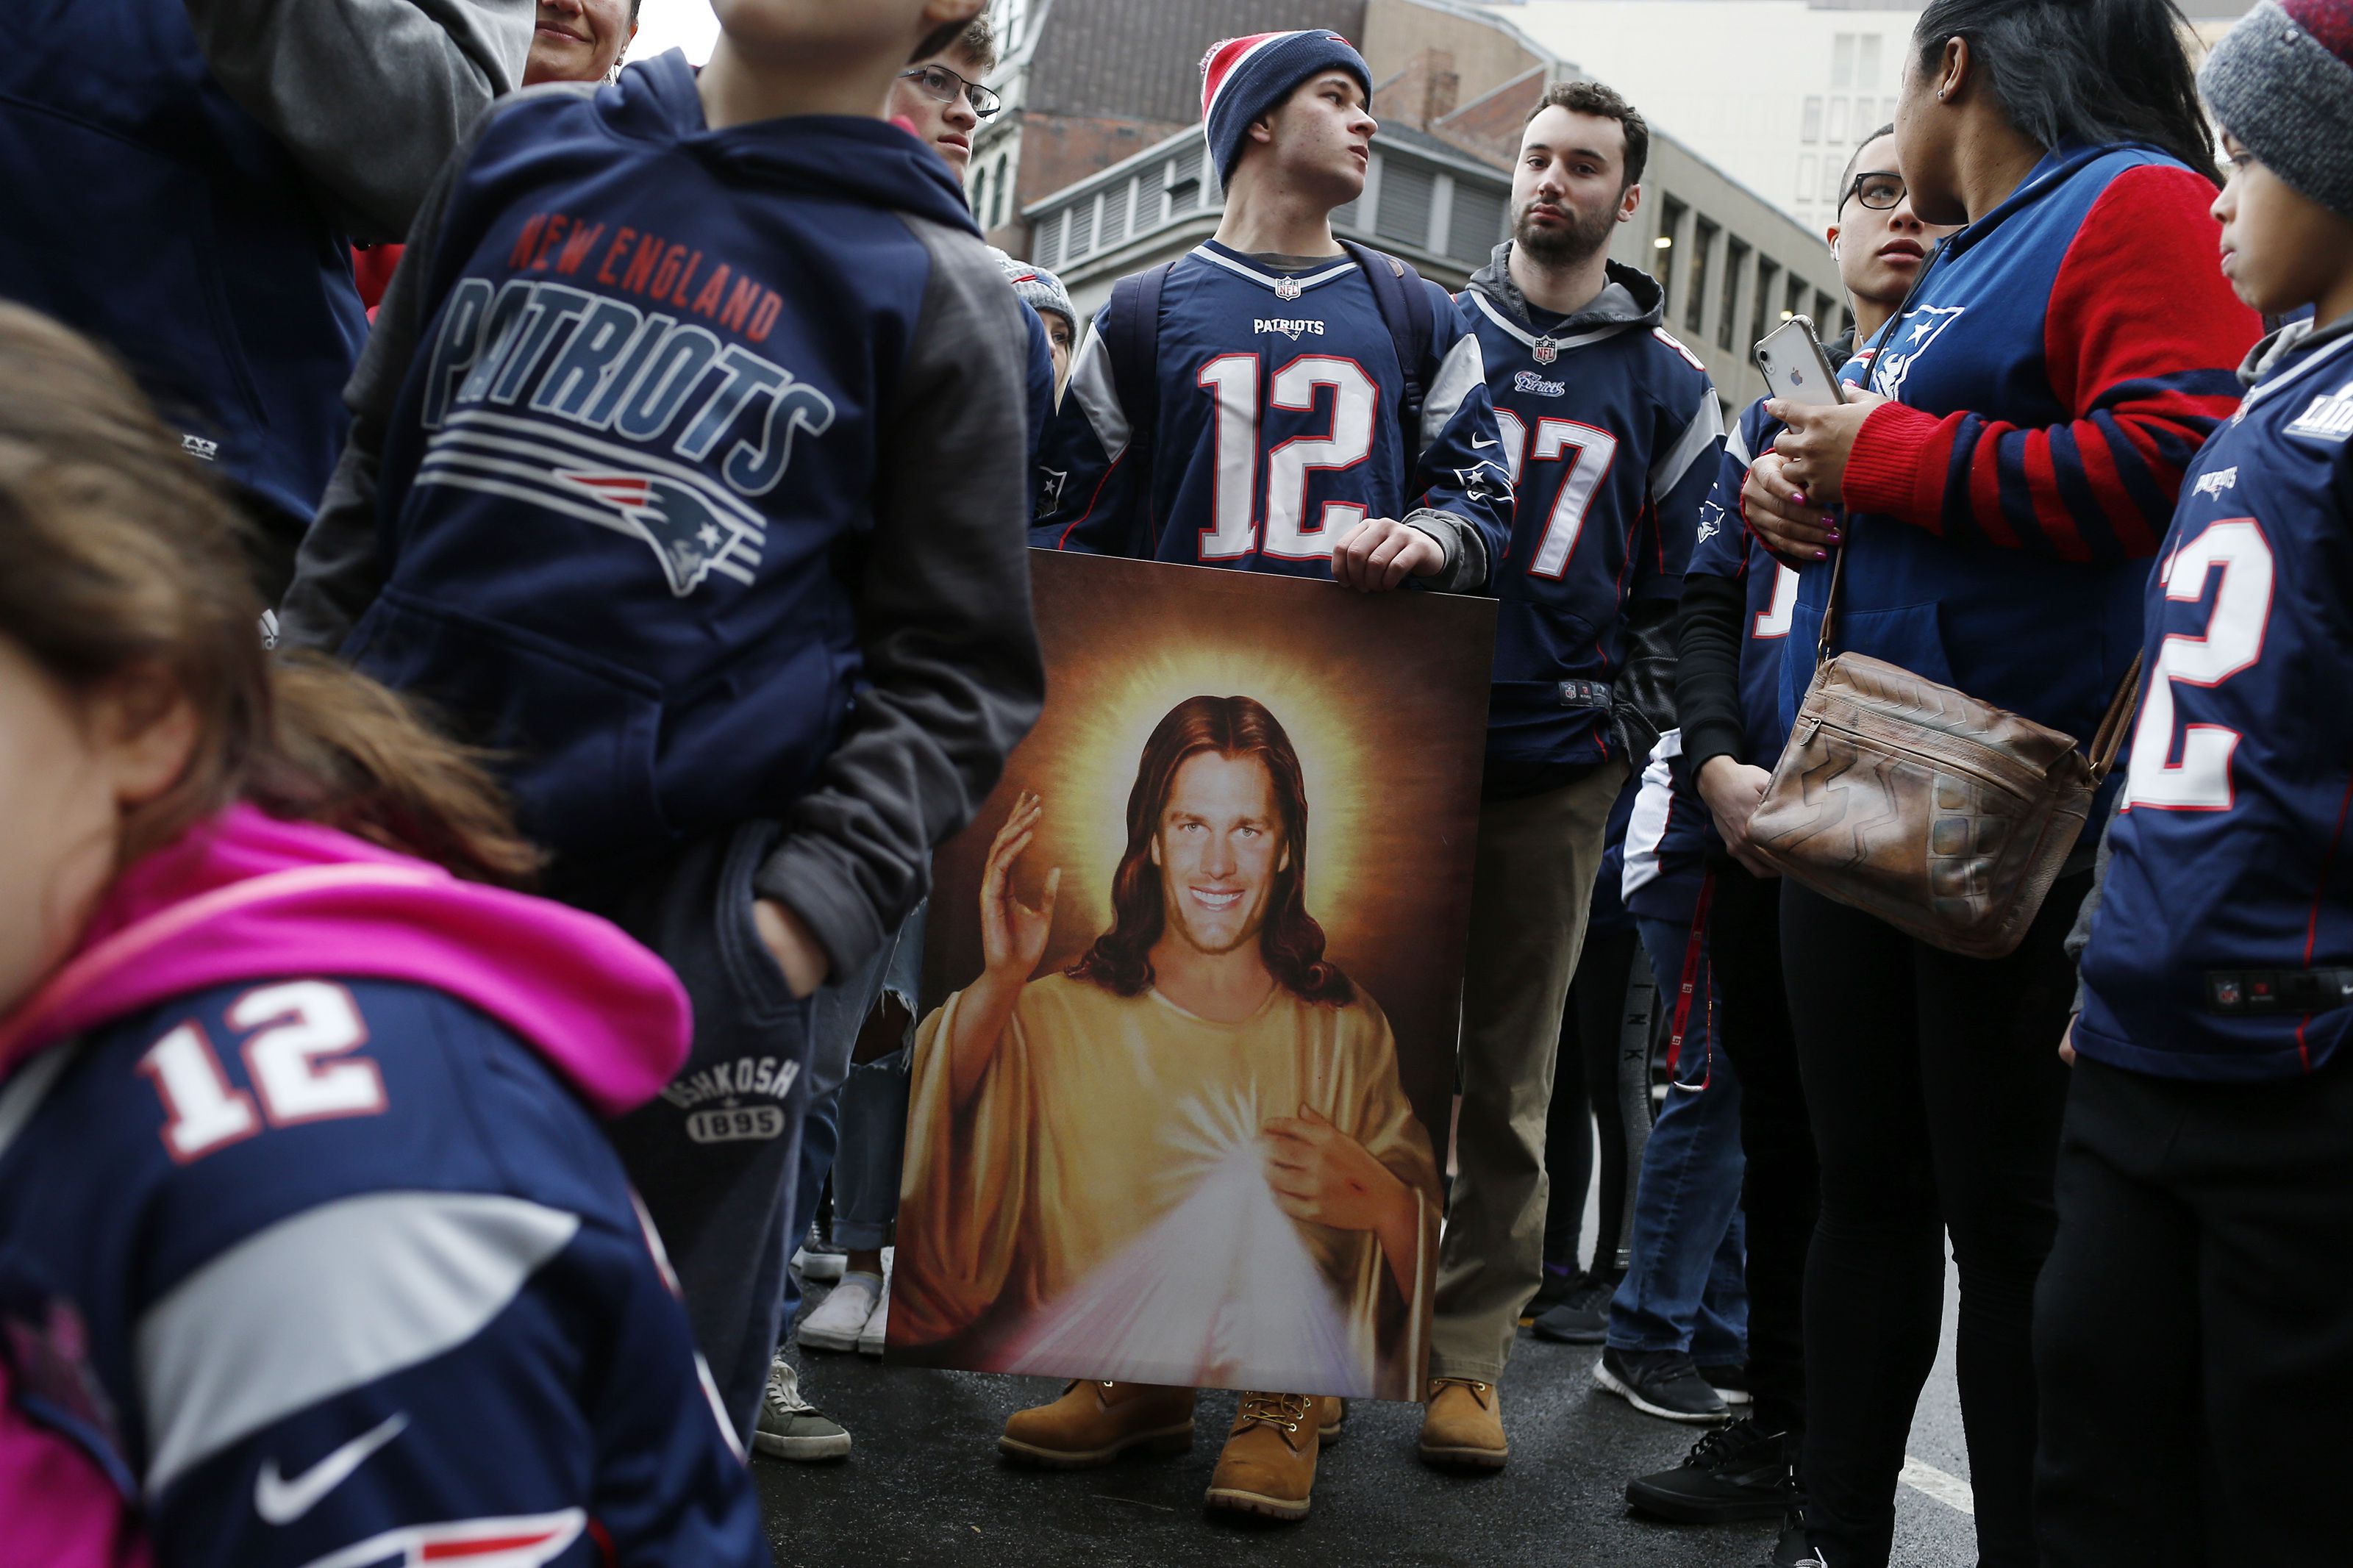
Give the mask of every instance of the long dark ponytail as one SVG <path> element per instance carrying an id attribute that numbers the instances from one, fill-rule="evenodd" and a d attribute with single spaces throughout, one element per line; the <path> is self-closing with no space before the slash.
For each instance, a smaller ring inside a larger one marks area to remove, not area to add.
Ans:
<path id="1" fill-rule="evenodd" d="M 2065 143 L 2149 142 L 2163 149 L 2220 185 L 2211 132 L 2197 94 L 2194 71 L 2183 39 L 2186 22 L 2172 0 L 1928 0 L 1912 37 L 1920 69 L 1933 74 L 1948 38 L 1963 37 L 2010 123 L 2047 149 Z"/>

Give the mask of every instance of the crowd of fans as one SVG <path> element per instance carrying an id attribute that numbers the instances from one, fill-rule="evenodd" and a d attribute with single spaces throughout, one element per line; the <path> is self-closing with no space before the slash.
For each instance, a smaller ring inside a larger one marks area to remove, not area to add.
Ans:
<path id="1" fill-rule="evenodd" d="M 1203 61 L 1203 132 L 1226 199 L 1217 235 L 1084 321 L 1056 278 L 985 243 L 961 183 L 998 60 L 980 0 L 722 1 L 712 58 L 626 60 L 636 0 L 90 0 L 44 13 L 0 65 L 0 174 L 19 195 L 0 269 L 0 1513 L 25 1563 L 427 1562 L 498 1548 L 532 1562 L 766 1563 L 746 1457 L 839 1460 L 854 1438 L 801 1394 L 808 1352 L 882 1350 L 933 850 L 973 819 L 1045 697 L 1028 582 L 1033 546 L 1495 598 L 1497 656 L 1473 870 L 1454 1138 L 1418 1458 L 1443 1469 L 1508 1464 L 1502 1387 L 1520 1331 L 1598 1349 L 1594 1383 L 1651 1416 L 1708 1427 L 1681 1467 L 1627 1483 L 1634 1510 L 1684 1524 L 1778 1519 L 1777 1568 L 1885 1565 L 1912 1414 L 1937 1349 L 1949 1237 L 1980 1564 L 2316 1564 L 2340 1550 L 2318 1457 L 2352 1382 L 2352 869 L 2340 853 L 2353 752 L 2333 707 L 2353 643 L 2353 11 L 2344 0 L 2261 0 L 2198 67 L 2166 0 L 1931 0 L 1915 24 L 1894 119 L 1856 148 L 1829 234 L 1855 328 L 1826 349 L 1844 399 L 1725 406 L 1648 276 L 1607 254 L 1641 204 L 1649 132 L 1638 109 L 1593 81 L 1535 94 L 1514 170 L 1511 237 L 1455 296 L 1330 227 L 1364 188 L 1375 83 L 1351 44 L 1320 29 L 1227 40 Z M 2138 694 L 2130 743 L 2013 952 L 1965 957 L 1798 880 L 1753 831 L 1820 650 L 1870 657 L 2086 741 L 2121 684 Z M 1296 1521 L 1347 1409 L 1326 1394 L 1245 1391 L 1207 1485 L 1209 1508 Z M 1070 1468 L 1192 1444 L 1195 1390 L 1083 1380 L 1006 1424 L 1008 1458 Z M 1260 310 L 1319 311 L 1334 458 L 1294 499 L 1257 497 L 1259 402 Z M 1348 1153 L 1321 1149 L 1280 1184 L 1293 1217 L 1350 1229 Z"/>

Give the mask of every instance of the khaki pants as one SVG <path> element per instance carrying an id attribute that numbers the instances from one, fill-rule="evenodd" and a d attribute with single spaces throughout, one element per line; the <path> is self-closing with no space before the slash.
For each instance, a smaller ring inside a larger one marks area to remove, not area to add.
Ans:
<path id="1" fill-rule="evenodd" d="M 1547 1183 L 1544 1162 L 1546 1125 L 1567 994 L 1580 952 L 1609 814 L 1628 775 L 1624 763 L 1609 762 L 1573 784 L 1526 797 L 1487 803 L 1482 808 L 1475 855 L 1462 1029 L 1462 1097 L 1456 1138 L 1457 1162 L 1440 1256 L 1430 1374 L 1499 1382 L 1516 1333 L 1518 1315 L 1541 1285 Z"/>

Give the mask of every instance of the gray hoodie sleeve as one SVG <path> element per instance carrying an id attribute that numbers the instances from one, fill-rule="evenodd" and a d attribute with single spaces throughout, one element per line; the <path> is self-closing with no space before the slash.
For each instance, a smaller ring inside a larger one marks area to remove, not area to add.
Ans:
<path id="1" fill-rule="evenodd" d="M 520 85 L 533 33 L 536 0 L 183 0 L 207 63 L 227 92 L 283 142 L 308 174 L 322 205 L 346 233 L 364 242 L 404 237 L 432 181 L 492 100 Z"/>
<path id="2" fill-rule="evenodd" d="M 867 681 L 815 785 L 786 815 L 786 837 L 756 875 L 755 890 L 790 906 L 812 929 L 839 973 L 867 958 L 927 893 L 933 848 L 968 824 L 999 777 L 1007 755 L 1034 722 L 1043 702 L 1045 669 L 1030 608 L 1025 373 L 1027 334 L 1018 301 L 976 238 L 920 219 L 907 218 L 934 260 L 914 343 L 891 406 L 881 415 L 873 535 L 856 605 Z"/>
<path id="3" fill-rule="evenodd" d="M 385 579 L 377 518 L 379 465 L 385 434 L 426 323 L 425 280 L 439 242 L 450 184 L 463 163 L 454 156 L 425 193 L 406 249 L 381 303 L 362 355 L 343 395 L 353 422 L 316 516 L 297 550 L 294 576 L 279 611 L 280 646 L 335 653 L 377 595 Z"/>

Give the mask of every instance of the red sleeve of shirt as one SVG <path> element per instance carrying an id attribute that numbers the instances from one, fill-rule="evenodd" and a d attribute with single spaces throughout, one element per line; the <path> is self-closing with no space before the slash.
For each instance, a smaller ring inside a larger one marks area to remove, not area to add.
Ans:
<path id="1" fill-rule="evenodd" d="M 1849 508 L 1890 515 L 1940 535 L 2080 562 L 2153 557 L 2165 533 L 2184 470 L 2208 436 L 2238 405 L 2236 368 L 2261 331 L 2257 315 L 2235 298 L 2219 269 L 2219 226 L 2210 214 L 2213 186 L 2179 165 L 2142 165 L 2119 174 L 2093 205 L 2061 263 L 2045 315 L 2043 349 L 2051 389 L 2073 416 L 2064 425 L 2028 428 L 1975 410 L 1939 417 L 1891 403 L 1873 411 L 1856 437 L 1841 487 Z"/>

